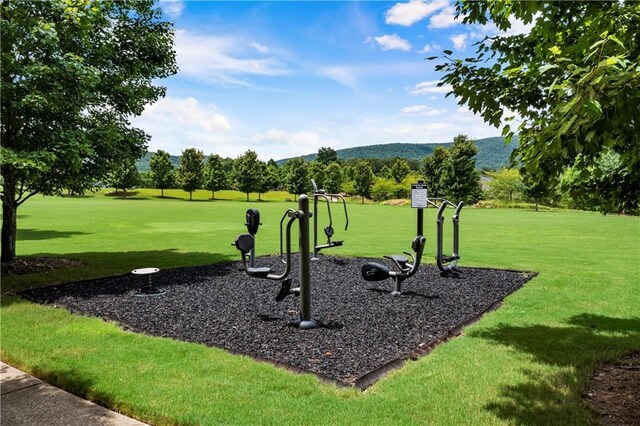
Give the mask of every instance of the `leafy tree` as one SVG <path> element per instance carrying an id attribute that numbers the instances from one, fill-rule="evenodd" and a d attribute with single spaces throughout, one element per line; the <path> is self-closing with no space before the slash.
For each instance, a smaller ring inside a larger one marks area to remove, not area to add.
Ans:
<path id="1" fill-rule="evenodd" d="M 288 167 L 288 171 L 286 177 L 286 182 L 285 182 L 288 192 L 294 195 L 294 199 L 299 194 L 305 193 L 309 191 L 311 186 L 309 175 L 308 166 L 306 162 L 300 157 L 298 157 L 291 160 L 287 163 Z"/>
<path id="2" fill-rule="evenodd" d="M 523 190 L 523 180 L 518 170 L 506 168 L 504 168 L 499 171 L 485 173 L 490 179 L 487 183 L 491 197 L 504 200 L 510 202 L 514 201 L 514 194 L 517 199 Z"/>
<path id="3" fill-rule="evenodd" d="M 612 152 L 602 156 L 596 164 L 592 166 L 587 174 L 581 173 L 574 168 L 569 169 L 565 179 L 561 183 L 561 189 L 573 200 L 573 207 L 587 210 L 594 209 L 612 211 L 620 211 L 626 213 L 639 214 L 638 210 L 632 211 L 626 211 L 623 206 L 617 201 L 623 198 L 625 194 L 637 192 L 637 188 L 628 188 L 628 172 L 619 155 Z M 607 205 L 602 203 L 612 203 Z"/>
<path id="4" fill-rule="evenodd" d="M 121 163 L 113 166 L 112 167 L 107 180 L 111 186 L 113 186 L 115 190 L 122 189 L 124 198 L 127 198 L 127 188 L 133 188 L 139 185 L 140 181 L 140 176 L 134 160 L 128 159 Z"/>
<path id="5" fill-rule="evenodd" d="M 326 166 L 325 171 L 325 188 L 328 193 L 337 194 L 341 192 L 343 180 L 344 180 L 342 168 L 339 163 L 333 162 Z"/>
<path id="6" fill-rule="evenodd" d="M 183 151 L 181 157 L 180 164 L 177 170 L 177 182 L 181 189 L 188 192 L 190 201 L 192 200 L 192 192 L 202 187 L 203 183 L 204 156 L 203 152 L 194 148 L 188 148 Z"/>
<path id="7" fill-rule="evenodd" d="M 213 154 L 208 157 L 205 165 L 204 174 L 204 187 L 212 192 L 212 199 L 215 199 L 215 192 L 226 188 L 228 185 L 227 179 L 228 177 L 225 171 L 222 158 L 218 154 Z"/>
<path id="8" fill-rule="evenodd" d="M 433 151 L 432 155 L 425 157 L 422 162 L 422 168 L 425 182 L 427 185 L 429 196 L 434 198 L 445 196 L 441 186 L 442 177 L 445 169 L 449 161 L 449 153 L 448 149 L 438 145 Z"/>
<path id="9" fill-rule="evenodd" d="M 385 165 L 386 166 L 383 166 L 378 174 L 379 177 L 386 179 L 393 179 L 393 175 L 390 168 L 389 167 Z"/>
<path id="10" fill-rule="evenodd" d="M 455 202 L 462 200 L 466 203 L 471 203 L 480 198 L 481 190 L 479 182 L 480 177 L 475 165 L 475 160 L 478 150 L 474 142 L 465 135 L 459 135 L 454 138 L 453 144 L 449 150 L 449 156 L 444 168 L 440 183 L 441 188 L 448 198 Z"/>
<path id="11" fill-rule="evenodd" d="M 362 203 L 364 204 L 365 197 L 370 197 L 371 193 L 371 190 L 375 180 L 375 176 L 373 172 L 371 164 L 367 161 L 361 160 L 354 167 L 354 188 L 357 194 L 362 196 Z"/>
<path id="12" fill-rule="evenodd" d="M 391 174 L 394 180 L 398 183 L 402 182 L 405 177 L 411 172 L 411 168 L 408 162 L 405 159 L 399 158 L 396 159 L 391 168 Z"/>
<path id="13" fill-rule="evenodd" d="M 326 164 L 316 161 L 312 161 L 308 163 L 307 162 L 309 175 L 309 179 L 314 179 L 318 188 L 324 189 L 326 185 L 325 181 L 326 177 Z"/>
<path id="14" fill-rule="evenodd" d="M 324 165 L 327 165 L 334 162 L 337 162 L 338 160 L 337 152 L 333 149 L 329 147 L 321 147 L 318 151 L 316 161 Z"/>
<path id="15" fill-rule="evenodd" d="M 551 186 L 548 181 L 545 181 L 540 179 L 532 178 L 526 173 L 522 178 L 522 190 L 524 198 L 528 201 L 535 203 L 535 210 L 538 212 L 539 204 L 544 203 L 554 203 L 558 201 L 559 195 L 555 186 Z"/>
<path id="16" fill-rule="evenodd" d="M 408 191 L 405 186 L 395 181 L 395 179 L 389 179 L 382 177 L 376 178 L 371 190 L 371 196 L 374 201 L 380 201 L 392 199 L 405 198 L 407 195 Z"/>
<path id="17" fill-rule="evenodd" d="M 272 190 L 276 190 L 280 184 L 280 170 L 275 161 L 271 159 L 268 163 L 260 162 L 262 170 L 262 180 L 258 190 L 259 200 L 261 199 L 261 194 L 268 192 Z"/>
<path id="18" fill-rule="evenodd" d="M 464 59 L 452 59 L 450 51 L 444 51 L 447 61 L 435 67 L 445 73 L 441 85 L 451 84 L 453 94 L 473 111 L 481 114 L 486 121 L 497 127 L 504 125 L 502 131 L 508 138 L 518 131 L 520 140 L 514 156 L 529 178 L 555 186 L 564 170 L 570 167 L 585 178 L 598 169 L 603 157 L 610 154 L 618 155 L 621 166 L 618 183 L 628 191 L 599 192 L 597 198 L 588 193 L 589 185 L 574 187 L 575 191 L 582 191 L 583 198 L 604 214 L 617 211 L 637 212 L 640 199 L 640 107 L 640 37 L 640 3 L 632 1 L 585 2 L 520 2 L 491 0 L 482 2 L 456 2 L 457 13 L 468 25 L 487 24 L 490 20 L 501 30 L 509 30 L 514 19 L 534 24 L 529 34 L 488 37 L 478 43 L 475 56 Z M 503 122 L 511 113 L 505 111 L 513 111 L 523 119 L 516 129 Z"/>
<path id="19" fill-rule="evenodd" d="M 61 194 L 67 188 L 82 192 L 93 187 L 97 181 L 105 179 L 112 165 L 128 159 L 138 159 L 144 154 L 148 137 L 144 132 L 130 126 L 129 117 L 141 114 L 145 106 L 164 96 L 165 88 L 152 84 L 159 79 L 173 74 L 177 71 L 173 41 L 173 31 L 170 23 L 163 21 L 160 9 L 154 8 L 152 0 L 134 0 L 90 2 L 53 0 L 38 2 L 1 1 L 1 71 L 0 168 L 3 181 L 2 200 L 3 210 L 1 262 L 12 261 L 15 257 L 17 208 L 38 192 L 47 195 Z"/>
<path id="20" fill-rule="evenodd" d="M 262 185 L 259 193 L 264 193 L 273 190 L 277 190 L 281 184 L 280 169 L 277 165 L 274 160 L 270 160 L 266 164 L 264 169 Z"/>
<path id="21" fill-rule="evenodd" d="M 235 189 L 246 194 L 246 201 L 249 202 L 249 192 L 259 192 L 262 184 L 264 168 L 263 163 L 259 160 L 255 151 L 247 150 L 244 154 L 236 158 L 233 165 L 232 179 Z"/>
<path id="22" fill-rule="evenodd" d="M 162 150 L 159 150 L 151 156 L 149 164 L 153 188 L 161 189 L 161 197 L 165 197 L 163 193 L 164 189 L 171 188 L 174 183 L 174 168 L 171 162 L 169 153 Z"/>

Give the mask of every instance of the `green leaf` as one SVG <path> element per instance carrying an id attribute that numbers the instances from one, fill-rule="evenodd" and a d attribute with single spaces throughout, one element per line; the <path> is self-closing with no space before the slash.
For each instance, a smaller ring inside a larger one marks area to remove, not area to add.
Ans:
<path id="1" fill-rule="evenodd" d="M 615 35 L 611 35 L 607 38 L 613 41 L 617 44 L 622 48 L 626 50 L 626 49 L 624 45 Z"/>
<path id="2" fill-rule="evenodd" d="M 538 68 L 538 70 L 540 74 L 544 74 L 547 70 L 558 68 L 558 66 L 554 64 L 547 64 L 542 66 Z"/>
<path id="3" fill-rule="evenodd" d="M 442 52 L 446 55 L 452 55 L 453 52 L 450 50 L 445 50 Z"/>

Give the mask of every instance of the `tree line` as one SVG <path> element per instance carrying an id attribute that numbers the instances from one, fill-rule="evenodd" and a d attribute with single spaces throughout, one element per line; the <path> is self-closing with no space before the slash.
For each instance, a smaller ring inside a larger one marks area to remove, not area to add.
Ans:
<path id="1" fill-rule="evenodd" d="M 474 202 L 481 197 L 480 175 L 475 166 L 475 158 L 478 151 L 473 141 L 464 135 L 458 135 L 450 148 L 438 147 L 431 156 L 427 156 L 421 161 L 410 161 L 400 158 L 382 160 L 378 159 L 352 159 L 345 161 L 339 160 L 336 151 L 329 147 L 320 148 L 316 160 L 306 161 L 301 157 L 293 158 L 280 167 L 273 159 L 266 162 L 260 160 L 255 151 L 249 150 L 234 159 L 213 154 L 206 158 L 203 152 L 194 148 L 184 149 L 179 165 L 174 167 L 167 152 L 160 150 L 150 157 L 150 172 L 143 174 L 138 173 L 134 160 L 114 167 L 107 182 L 111 186 L 124 192 L 140 185 L 159 189 L 162 198 L 166 189 L 181 189 L 189 193 L 190 201 L 195 190 L 204 189 L 211 191 L 211 198 L 215 200 L 215 192 L 223 190 L 236 190 L 245 193 L 248 202 L 250 193 L 257 193 L 259 199 L 263 193 L 277 190 L 286 191 L 294 195 L 311 192 L 311 178 L 321 188 L 330 193 L 344 193 L 361 197 L 363 203 L 366 197 L 378 201 L 396 198 L 405 198 L 409 196 L 410 184 L 420 180 L 428 182 L 431 196 Z"/>

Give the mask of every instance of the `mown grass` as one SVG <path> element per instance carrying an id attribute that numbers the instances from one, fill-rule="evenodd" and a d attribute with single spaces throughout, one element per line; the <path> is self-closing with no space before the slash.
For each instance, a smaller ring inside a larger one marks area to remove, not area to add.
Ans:
<path id="1" fill-rule="evenodd" d="M 543 211 L 464 208 L 461 215 L 461 265 L 539 271 L 539 276 L 505 300 L 504 306 L 465 330 L 465 335 L 438 347 L 429 356 L 410 362 L 363 393 L 324 385 L 311 375 L 298 375 L 214 348 L 129 333 L 99 319 L 74 316 L 63 310 L 33 304 L 11 296 L 1 298 L 1 359 L 74 392 L 154 424 L 253 424 L 257 423 L 308 424 L 500 424 L 586 424 L 591 416 L 581 397 L 586 379 L 598 363 L 640 349 L 640 264 L 640 222 L 637 218 L 568 211 Z M 244 232 L 244 213 L 247 207 L 259 207 L 263 224 L 257 236 L 258 255 L 278 251 L 278 222 L 285 208 L 295 207 L 286 194 L 271 194 L 268 203 L 242 202 L 244 194 L 228 194 L 233 201 L 187 202 L 184 192 L 178 198 L 156 199 L 146 189 L 127 201 L 102 194 L 85 198 L 38 198 L 20 208 L 18 254 L 74 257 L 87 262 L 85 267 L 2 280 L 3 292 L 30 286 L 124 273 L 141 266 L 176 267 L 239 258 L 231 244 L 236 234 Z M 349 204 L 351 225 L 347 233 L 341 232 L 342 217 L 338 208 L 334 213 L 336 238 L 345 239 L 345 246 L 332 252 L 340 255 L 375 256 L 407 250 L 415 231 L 415 211 L 405 206 L 360 205 Z M 433 260 L 435 224 L 433 208 L 425 213 L 428 248 L 425 259 Z M 321 223 L 327 218 L 322 210 Z"/>

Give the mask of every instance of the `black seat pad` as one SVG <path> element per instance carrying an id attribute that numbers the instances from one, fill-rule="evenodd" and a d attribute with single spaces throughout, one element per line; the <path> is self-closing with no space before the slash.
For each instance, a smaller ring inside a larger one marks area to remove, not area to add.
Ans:
<path id="1" fill-rule="evenodd" d="M 263 278 L 270 274 L 272 270 L 268 267 L 257 267 L 255 268 L 251 267 L 247 267 L 246 270 L 247 274 L 254 277 Z"/>

